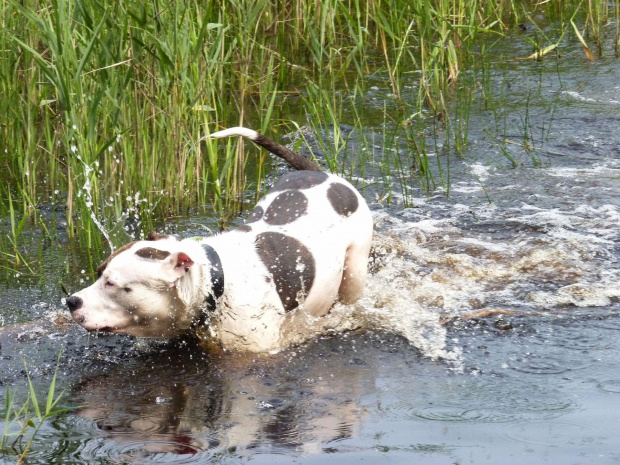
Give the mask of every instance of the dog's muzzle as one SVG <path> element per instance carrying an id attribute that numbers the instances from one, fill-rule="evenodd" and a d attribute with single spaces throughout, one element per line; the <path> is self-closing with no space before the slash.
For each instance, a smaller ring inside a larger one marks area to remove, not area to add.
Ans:
<path id="1" fill-rule="evenodd" d="M 81 308 L 83 304 L 83 300 L 79 297 L 72 295 L 66 299 L 66 304 L 68 307 L 71 313 Z"/>

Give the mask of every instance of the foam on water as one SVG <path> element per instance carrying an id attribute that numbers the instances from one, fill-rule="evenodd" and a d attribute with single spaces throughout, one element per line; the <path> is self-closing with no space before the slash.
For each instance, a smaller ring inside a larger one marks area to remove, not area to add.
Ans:
<path id="1" fill-rule="evenodd" d="M 592 188 L 592 178 L 597 180 L 597 192 L 610 191 L 618 172 L 613 161 L 577 168 L 563 167 L 546 169 L 549 184 L 558 178 L 574 178 L 574 184 L 551 184 L 540 191 L 527 194 L 527 177 L 510 181 L 502 171 L 480 165 L 469 166 L 477 178 L 470 183 L 457 183 L 458 203 L 439 195 L 429 201 L 422 199 L 415 202 L 413 207 L 392 211 L 385 209 L 374 213 L 375 226 L 370 277 L 364 295 L 355 308 L 363 325 L 403 335 L 425 355 L 435 358 L 451 358 L 455 354 L 446 351 L 445 332 L 440 322 L 447 318 L 467 316 L 480 310 L 515 311 L 520 313 L 565 312 L 575 308 L 595 308 L 613 305 L 620 300 L 620 267 L 616 245 L 620 239 L 620 210 L 612 197 L 597 198 L 595 202 L 584 193 Z M 480 182 L 483 178 L 497 195 L 493 203 L 482 201 Z"/>

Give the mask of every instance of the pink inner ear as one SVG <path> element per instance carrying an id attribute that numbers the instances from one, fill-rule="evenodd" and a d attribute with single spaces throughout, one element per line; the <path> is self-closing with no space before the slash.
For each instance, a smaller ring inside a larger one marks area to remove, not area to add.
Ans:
<path id="1" fill-rule="evenodd" d="M 193 260 L 186 254 L 182 252 L 179 252 L 177 258 L 177 262 L 175 268 L 183 267 L 184 268 L 188 268 L 194 264 Z"/>

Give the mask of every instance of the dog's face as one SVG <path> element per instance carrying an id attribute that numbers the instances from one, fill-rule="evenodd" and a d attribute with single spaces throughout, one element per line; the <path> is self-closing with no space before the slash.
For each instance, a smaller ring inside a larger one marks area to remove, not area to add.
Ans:
<path id="1" fill-rule="evenodd" d="M 179 283 L 189 272 L 194 263 L 186 253 L 174 250 L 172 246 L 174 239 L 167 239 L 156 244 L 149 241 L 141 241 L 129 244 L 118 250 L 98 268 L 99 277 L 95 283 L 67 298 L 67 304 L 75 321 L 89 331 L 98 331 L 124 333 L 136 336 L 157 337 L 172 337 L 186 331 L 191 324 L 192 316 L 188 314 L 187 306 Z"/>

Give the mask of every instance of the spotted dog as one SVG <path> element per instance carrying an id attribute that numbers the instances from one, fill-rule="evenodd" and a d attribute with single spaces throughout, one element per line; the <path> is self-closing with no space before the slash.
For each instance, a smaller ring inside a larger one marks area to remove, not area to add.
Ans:
<path id="1" fill-rule="evenodd" d="M 325 316 L 335 302 L 351 303 L 358 299 L 365 283 L 373 225 L 369 207 L 354 187 L 338 176 L 322 172 L 310 161 L 256 132 L 245 128 L 233 128 L 212 134 L 208 137 L 244 136 L 286 160 L 297 170 L 280 178 L 257 205 L 245 223 L 234 230 L 207 238 L 178 240 L 172 237 L 151 233 L 147 240 L 132 242 L 114 252 L 98 269 L 99 278 L 94 284 L 68 297 L 66 301 L 74 320 L 87 330 L 129 334 L 136 336 L 170 338 L 191 331 L 212 339 L 226 349 L 244 349 L 252 351 L 275 351 L 285 346 L 286 335 L 299 321 Z"/>

